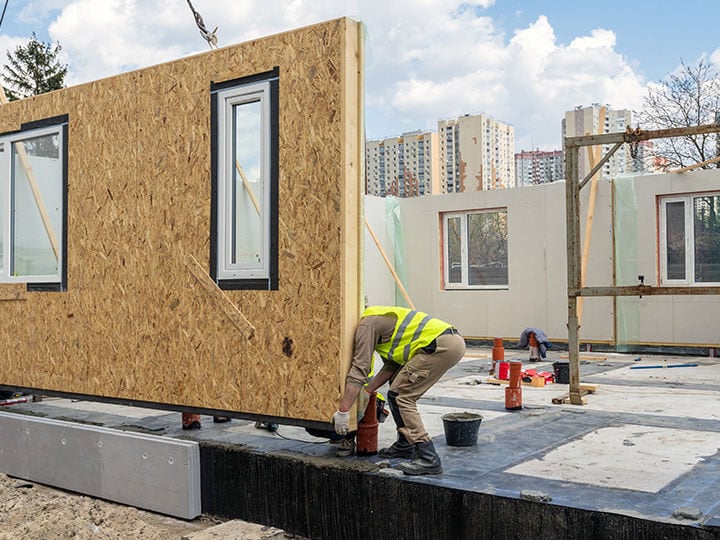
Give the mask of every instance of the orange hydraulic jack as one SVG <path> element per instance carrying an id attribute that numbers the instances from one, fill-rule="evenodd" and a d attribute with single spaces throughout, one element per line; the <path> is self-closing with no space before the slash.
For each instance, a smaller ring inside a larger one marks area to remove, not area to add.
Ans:
<path id="1" fill-rule="evenodd" d="M 504 360 L 504 355 L 503 338 L 493 338 L 494 344 L 492 350 L 492 366 L 490 371 L 490 375 L 495 375 L 497 362 Z"/>
<path id="2" fill-rule="evenodd" d="M 356 454 L 367 456 L 377 454 L 378 448 L 378 436 L 377 405 L 377 393 L 372 393 L 369 398 L 367 406 L 363 417 L 358 424 L 356 450 Z"/>
<path id="3" fill-rule="evenodd" d="M 510 371 L 509 385 L 505 389 L 505 408 L 509 410 L 517 410 L 522 408 L 522 398 L 521 377 L 522 363 L 519 361 L 509 361 Z"/>

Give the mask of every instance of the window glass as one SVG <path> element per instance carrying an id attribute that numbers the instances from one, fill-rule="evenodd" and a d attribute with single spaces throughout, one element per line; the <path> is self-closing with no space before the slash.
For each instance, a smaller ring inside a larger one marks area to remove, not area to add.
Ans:
<path id="1" fill-rule="evenodd" d="M 262 110 L 260 100 L 233 105 L 233 173 L 232 192 L 228 200 L 228 212 L 233 223 L 230 229 L 231 233 L 228 238 L 230 244 L 229 257 L 230 266 L 262 269 L 265 263 L 264 240 L 264 189 L 262 170 Z"/>
<path id="2" fill-rule="evenodd" d="M 47 120 L 37 122 L 46 126 L 33 129 L 27 125 L 22 131 L 0 136 L 0 236 L 0 282 L 22 282 L 28 284 L 28 290 L 65 290 L 64 266 L 65 248 L 63 238 L 66 221 L 65 211 L 66 167 L 66 117 L 58 117 L 58 124 L 50 126 Z"/>
<path id="3" fill-rule="evenodd" d="M 447 220 L 447 229 L 448 277 L 449 283 L 462 283 L 462 221 L 460 217 L 452 217 Z"/>
<path id="4" fill-rule="evenodd" d="M 685 279 L 685 270 L 686 266 L 685 251 L 685 205 L 683 201 L 669 202 L 665 205 L 666 210 L 666 265 L 667 279 L 672 280 L 681 280 Z"/>
<path id="5" fill-rule="evenodd" d="M 507 233 L 506 212 L 488 212 L 468 215 L 468 239 L 469 285 L 506 285 L 508 281 L 507 254 Z"/>
<path id="6" fill-rule="evenodd" d="M 492 211 L 476 211 L 445 216 L 444 220 L 446 244 L 444 262 L 447 270 L 445 284 L 446 288 L 495 288 L 508 286 L 507 210 L 494 210 Z"/>
<path id="7" fill-rule="evenodd" d="M 694 265 L 695 281 L 704 283 L 711 282 L 720 283 L 720 224 L 718 218 L 718 212 L 720 212 L 720 194 L 694 197 Z"/>

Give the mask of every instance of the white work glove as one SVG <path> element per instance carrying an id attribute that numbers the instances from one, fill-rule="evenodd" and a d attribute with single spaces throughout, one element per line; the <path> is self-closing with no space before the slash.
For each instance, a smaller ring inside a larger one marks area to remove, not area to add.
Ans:
<path id="1" fill-rule="evenodd" d="M 334 414 L 332 418 L 332 422 L 334 426 L 335 432 L 340 435 L 346 435 L 349 430 L 349 411 L 343 412 L 338 410 Z"/>

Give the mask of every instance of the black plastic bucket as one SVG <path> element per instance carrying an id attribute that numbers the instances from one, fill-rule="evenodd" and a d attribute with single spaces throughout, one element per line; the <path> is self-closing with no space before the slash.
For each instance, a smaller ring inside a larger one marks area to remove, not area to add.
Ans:
<path id="1" fill-rule="evenodd" d="M 560 384 L 569 384 L 570 375 L 569 372 L 569 361 L 557 361 L 553 363 L 554 375 L 554 382 Z"/>
<path id="2" fill-rule="evenodd" d="M 455 413 L 447 413 L 442 416 L 444 427 L 446 442 L 449 446 L 472 446 L 476 444 L 480 424 L 483 418 L 481 415 L 468 412 L 459 412 Z"/>

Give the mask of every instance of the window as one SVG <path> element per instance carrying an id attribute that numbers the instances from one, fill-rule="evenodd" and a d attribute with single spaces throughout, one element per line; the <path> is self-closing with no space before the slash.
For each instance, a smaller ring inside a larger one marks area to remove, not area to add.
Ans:
<path id="1" fill-rule="evenodd" d="M 447 214 L 443 215 L 444 251 L 444 283 L 446 289 L 489 288 L 508 288 L 507 223 L 507 210 L 503 209 Z"/>
<path id="2" fill-rule="evenodd" d="M 720 192 L 674 197 L 664 197 L 660 199 L 661 213 L 660 255 L 661 271 L 661 283 L 669 285 L 715 285 L 720 284 Z"/>
<path id="3" fill-rule="evenodd" d="M 10 283 L 14 282 L 27 283 L 28 290 L 41 290 L 60 291 L 66 289 L 67 157 L 67 116 L 25 124 L 16 132 L 0 135 L 0 213 L 2 220 L 0 227 L 0 282 Z"/>
<path id="4" fill-rule="evenodd" d="M 212 147 L 213 175 L 212 220 L 210 265 L 213 279 L 224 289 L 266 289 L 273 290 L 278 288 L 278 259 L 277 250 L 278 218 L 278 68 L 271 72 L 211 85 L 213 134 Z"/>

